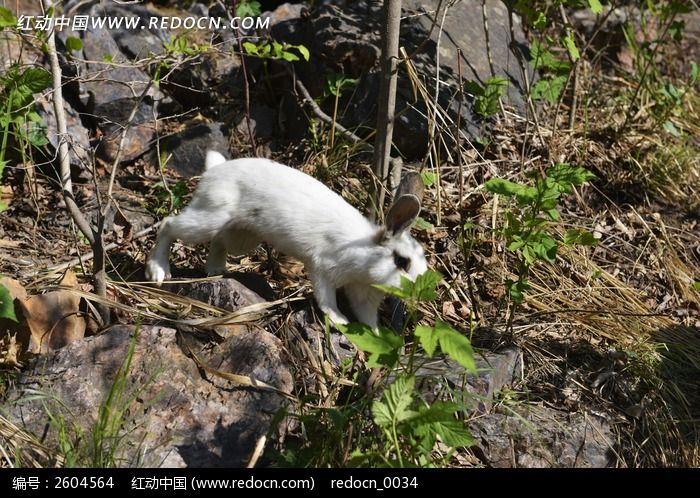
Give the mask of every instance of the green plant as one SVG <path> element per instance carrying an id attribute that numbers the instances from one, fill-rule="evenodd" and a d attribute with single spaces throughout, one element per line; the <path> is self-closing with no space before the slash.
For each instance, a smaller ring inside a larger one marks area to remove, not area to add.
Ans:
<path id="1" fill-rule="evenodd" d="M 673 115 L 685 113 L 684 98 L 700 81 L 700 70 L 696 63 L 692 64 L 690 73 L 680 87 L 666 75 L 662 67 L 667 54 L 666 50 L 674 43 L 682 40 L 685 27 L 684 20 L 678 20 L 678 16 L 693 11 L 692 3 L 686 0 L 672 0 L 664 2 L 643 2 L 641 14 L 642 31 L 659 33 L 654 38 L 641 42 L 636 38 L 637 28 L 629 22 L 624 29 L 626 41 L 632 52 L 635 83 L 621 132 L 627 128 L 636 112 L 640 101 L 646 102 L 650 100 L 655 103 L 651 109 L 657 127 L 662 127 L 670 134 L 677 137 L 681 134 L 669 118 Z M 647 13 L 653 18 L 657 28 L 651 30 L 647 29 L 648 22 Z"/>
<path id="2" fill-rule="evenodd" d="M 313 410 L 300 418 L 313 445 L 287 446 L 283 462 L 290 465 L 410 466 L 433 466 L 444 464 L 456 448 L 470 446 L 473 441 L 465 424 L 459 415 L 465 408 L 462 404 L 452 401 L 435 401 L 429 403 L 422 399 L 416 388 L 417 373 L 423 361 L 434 356 L 438 349 L 464 367 L 465 372 L 476 373 L 476 367 L 470 342 L 466 336 L 439 320 L 432 325 L 420 325 L 415 328 L 415 333 L 410 336 L 408 324 L 416 322 L 419 304 L 437 299 L 437 286 L 442 277 L 438 272 L 428 271 L 413 282 L 403 277 L 400 287 L 380 287 L 385 291 L 405 301 L 408 311 L 408 319 L 401 335 L 383 327 L 374 330 L 363 324 L 356 323 L 338 327 L 358 349 L 367 355 L 367 366 L 382 374 L 386 380 L 375 385 L 389 384 L 378 393 L 366 392 L 353 388 L 336 407 Z M 344 372 L 351 375 L 353 384 L 358 385 L 364 376 L 363 371 L 353 371 L 346 362 Z M 439 456 L 433 451 L 438 440 L 451 449 Z"/>
<path id="3" fill-rule="evenodd" d="M 591 233 L 577 229 L 568 229 L 561 241 L 557 240 L 549 230 L 551 223 L 560 219 L 557 207 L 562 194 L 571 193 L 573 188 L 595 178 L 595 175 L 586 169 L 564 163 L 558 163 L 546 171 L 544 175 L 535 172 L 529 175 L 535 185 L 528 185 L 497 178 L 487 181 L 484 186 L 490 192 L 514 199 L 514 207 L 505 210 L 506 222 L 501 231 L 505 239 L 507 249 L 517 255 L 517 280 L 507 279 L 506 284 L 509 298 L 513 303 L 508 322 L 510 329 L 515 310 L 524 298 L 524 294 L 529 288 L 528 275 L 530 266 L 538 261 L 553 264 L 560 244 L 571 245 L 592 245 L 597 242 Z"/>
<path id="4" fill-rule="evenodd" d="M 306 61 L 309 61 L 310 54 L 307 48 L 303 45 L 282 44 L 274 40 L 266 40 L 258 43 L 246 42 L 242 44 L 246 54 L 258 57 L 265 60 L 284 60 L 290 62 L 301 61 L 300 56 Z"/>
<path id="5" fill-rule="evenodd" d="M 477 82 L 469 80 L 464 83 L 465 90 L 474 96 L 474 108 L 477 113 L 483 117 L 488 117 L 498 113 L 500 99 L 505 93 L 508 84 L 508 80 L 502 77 L 491 77 L 485 81 L 483 86 Z"/>
<path id="6" fill-rule="evenodd" d="M 38 148 L 48 143 L 46 135 L 46 127 L 37 111 L 36 113 L 34 94 L 44 90 L 51 84 L 51 74 L 41 68 L 27 68 L 23 69 L 15 62 L 0 79 L 0 128 L 2 135 L 0 150 L 0 178 L 8 162 L 5 156 L 10 135 L 15 138 L 18 150 L 23 153 L 28 144 Z M 0 212 L 5 207 L 0 205 Z"/>
<path id="7" fill-rule="evenodd" d="M 51 394 L 38 391 L 29 391 L 28 395 L 18 401 L 18 403 L 25 403 L 39 399 L 42 403 L 50 424 L 56 432 L 56 438 L 58 449 L 64 460 L 64 467 L 74 467 L 87 466 L 95 468 L 110 468 L 119 466 L 118 453 L 123 443 L 125 425 L 128 419 L 131 406 L 153 379 L 148 379 L 135 389 L 129 390 L 128 379 L 136 345 L 140 323 L 137 321 L 134 333 L 131 337 L 126 355 L 116 374 L 106 398 L 101 405 L 95 422 L 90 431 L 91 437 L 87 436 L 84 428 L 76 422 L 81 414 L 72 413 L 71 408 Z M 138 461 L 130 462 L 138 466 Z"/>
<path id="8" fill-rule="evenodd" d="M 159 182 L 154 185 L 150 201 L 146 206 L 149 211 L 158 216 L 167 215 L 180 209 L 184 206 L 186 197 L 189 191 L 187 184 L 184 180 L 178 180 L 172 187 L 168 187 L 164 182 Z"/>
<path id="9" fill-rule="evenodd" d="M 342 93 L 346 88 L 356 86 L 358 79 L 353 79 L 337 73 L 333 73 L 327 76 L 322 97 L 324 99 L 330 96 L 334 96 L 334 104 L 332 118 L 332 123 L 329 138 L 329 147 L 332 148 L 334 144 L 335 126 L 337 118 L 339 99 Z"/>
<path id="10" fill-rule="evenodd" d="M 261 5 L 258 1 L 254 0 L 242 0 L 237 2 L 236 9 L 236 16 L 241 17 L 255 17 L 260 15 L 261 11 Z"/>
<path id="11" fill-rule="evenodd" d="M 572 30 L 563 12 L 563 8 L 590 8 L 593 13 L 600 14 L 604 11 L 600 0 L 557 0 L 537 1 L 517 0 L 514 5 L 514 10 L 521 15 L 527 27 L 543 34 L 551 27 L 554 16 L 563 16 L 565 27 L 561 35 L 549 36 L 542 35 L 534 40 L 531 46 L 530 64 L 540 72 L 540 77 L 531 87 L 531 97 L 536 100 L 545 100 L 551 104 L 556 103 L 569 80 L 571 71 L 581 55 Z M 563 60 L 555 55 L 553 51 L 564 49 L 569 59 Z"/>
<path id="12" fill-rule="evenodd" d="M 115 456 L 122 443 L 123 436 L 122 430 L 127 419 L 129 409 L 142 387 L 135 392 L 129 393 L 127 383 L 131 365 L 137 341 L 140 324 L 138 320 L 135 329 L 130 341 L 126 355 L 115 376 L 106 399 L 100 408 L 97 420 L 92 429 L 92 446 L 91 467 L 110 468 L 119 466 Z"/>

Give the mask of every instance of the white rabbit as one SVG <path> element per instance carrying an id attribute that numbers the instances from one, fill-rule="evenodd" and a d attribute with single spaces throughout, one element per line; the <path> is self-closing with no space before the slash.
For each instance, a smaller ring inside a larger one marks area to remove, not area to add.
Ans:
<path id="1" fill-rule="evenodd" d="M 371 284 L 398 285 L 402 274 L 413 280 L 428 268 L 423 249 L 409 234 L 409 227 L 419 214 L 423 183 L 416 173 L 408 175 L 399 187 L 393 204 L 387 213 L 385 225 L 380 227 L 370 222 L 340 196 L 312 177 L 290 167 L 262 158 L 250 158 L 227 161 L 220 153 L 208 151 L 206 161 L 206 169 L 189 205 L 177 216 L 167 218 L 163 221 L 155 244 L 146 262 L 146 278 L 159 283 L 170 277 L 169 260 L 170 247 L 175 238 L 190 244 L 210 242 L 210 250 L 206 266 L 209 275 L 223 274 L 225 270 L 227 253 L 242 254 L 254 249 L 261 241 L 266 241 L 280 251 L 302 261 L 310 277 L 318 306 L 336 324 L 345 324 L 349 321 L 337 308 L 336 289 L 342 287 L 358 320 L 376 329 L 378 309 L 384 294 Z"/>

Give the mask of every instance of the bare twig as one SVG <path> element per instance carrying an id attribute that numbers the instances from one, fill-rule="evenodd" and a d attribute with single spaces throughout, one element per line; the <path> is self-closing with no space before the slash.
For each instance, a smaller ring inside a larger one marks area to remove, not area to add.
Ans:
<path id="1" fill-rule="evenodd" d="M 57 129 L 59 137 L 58 153 L 60 169 L 60 177 L 62 188 L 62 193 L 68 210 L 71 217 L 85 237 L 93 245 L 95 241 L 94 231 L 76 203 L 72 187 L 72 181 L 70 173 L 70 161 L 68 152 L 67 129 L 62 92 L 62 75 L 57 54 L 54 28 L 48 31 L 47 39 L 48 53 L 53 81 L 53 101 L 57 124 Z M 47 11 L 54 6 L 52 0 L 43 0 L 43 10 Z"/>
<path id="2" fill-rule="evenodd" d="M 464 96 L 462 76 L 462 69 L 461 64 L 462 52 L 460 48 L 457 48 L 457 66 L 458 72 L 459 94 L 458 109 L 455 126 L 456 130 L 455 138 L 456 142 L 457 159 L 458 163 L 459 185 L 459 197 L 457 205 L 460 207 L 463 199 L 464 193 L 463 164 L 463 160 L 461 148 L 461 115 Z"/>
<path id="3" fill-rule="evenodd" d="M 303 83 L 292 74 L 294 81 L 295 88 L 301 95 L 303 99 L 303 104 L 309 108 L 313 113 L 317 117 L 329 125 L 333 125 L 333 119 L 324 112 L 316 103 L 309 93 Z M 347 138 L 354 142 L 359 144 L 363 148 L 370 151 L 374 148 L 369 144 L 368 144 L 361 138 L 337 122 L 335 124 L 335 129 Z"/>
<path id="4" fill-rule="evenodd" d="M 254 154 L 257 154 L 257 149 L 254 134 L 251 123 L 250 98 L 250 90 L 246 62 L 245 60 L 240 29 L 236 29 L 235 31 L 240 60 L 241 60 L 241 67 L 243 75 L 245 102 L 245 118 L 250 140 L 250 144 Z M 231 12 L 235 18 L 238 3 L 237 0 L 232 0 L 231 7 Z"/>

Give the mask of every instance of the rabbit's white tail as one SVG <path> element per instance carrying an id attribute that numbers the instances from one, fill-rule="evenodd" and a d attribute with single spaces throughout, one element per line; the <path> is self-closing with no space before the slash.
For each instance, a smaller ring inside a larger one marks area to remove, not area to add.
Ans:
<path id="1" fill-rule="evenodd" d="M 212 150 L 208 150 L 206 155 L 205 164 L 205 169 L 207 170 L 214 166 L 218 165 L 227 161 L 227 160 L 223 155 L 218 152 Z"/>

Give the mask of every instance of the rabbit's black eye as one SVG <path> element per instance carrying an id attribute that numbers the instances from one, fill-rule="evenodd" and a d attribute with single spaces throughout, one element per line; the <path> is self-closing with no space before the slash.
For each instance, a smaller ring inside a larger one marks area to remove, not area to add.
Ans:
<path id="1" fill-rule="evenodd" d="M 394 262 L 396 266 L 396 267 L 404 271 L 408 271 L 410 266 L 410 259 L 402 256 L 400 255 L 395 251 L 393 252 Z"/>

